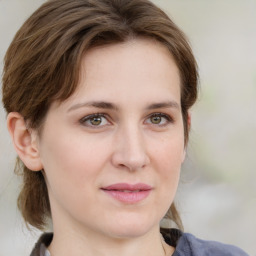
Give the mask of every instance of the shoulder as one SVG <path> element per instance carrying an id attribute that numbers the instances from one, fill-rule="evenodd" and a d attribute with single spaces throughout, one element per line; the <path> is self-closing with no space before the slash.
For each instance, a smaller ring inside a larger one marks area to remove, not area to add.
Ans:
<path id="1" fill-rule="evenodd" d="M 48 255 L 45 252 L 46 247 L 51 243 L 53 236 L 53 234 L 51 233 L 45 233 L 41 235 L 41 236 L 35 245 L 30 255 L 31 256 L 35 256 Z"/>
<path id="2" fill-rule="evenodd" d="M 194 235 L 188 233 L 184 233 L 180 232 L 180 234 L 176 244 L 176 248 L 175 252 L 172 256 L 249 256 L 249 255 L 237 247 L 233 246 L 234 245 L 229 245 L 214 241 L 208 241 L 196 238 Z M 173 233 L 177 236 L 177 230 Z M 173 232 L 171 229 L 171 233 Z"/>

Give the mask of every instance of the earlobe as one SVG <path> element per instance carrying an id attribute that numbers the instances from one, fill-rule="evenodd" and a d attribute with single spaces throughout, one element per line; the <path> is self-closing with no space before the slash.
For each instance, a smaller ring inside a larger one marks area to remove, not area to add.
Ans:
<path id="1" fill-rule="evenodd" d="M 7 126 L 10 134 L 12 138 L 13 144 L 16 151 L 22 161 L 26 166 L 28 168 L 33 171 L 38 171 L 42 169 L 43 169 L 37 144 L 35 131 L 31 131 L 27 128 L 26 123 L 23 117 L 23 116 L 16 112 L 12 112 L 8 114 L 7 119 Z"/>

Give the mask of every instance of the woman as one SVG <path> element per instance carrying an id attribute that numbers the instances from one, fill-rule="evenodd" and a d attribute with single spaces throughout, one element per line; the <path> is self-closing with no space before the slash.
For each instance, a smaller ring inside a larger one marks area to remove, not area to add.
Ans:
<path id="1" fill-rule="evenodd" d="M 31 254 L 43 256 L 74 255 L 187 255 L 247 255 L 236 247 L 213 242 L 202 241 L 189 234 L 183 233 L 180 219 L 173 202 L 178 184 L 181 165 L 184 159 L 190 125 L 189 109 L 197 99 L 197 69 L 194 57 L 184 35 L 168 17 L 165 13 L 148 1 L 144 0 L 53 0 L 45 3 L 26 21 L 16 35 L 6 54 L 3 78 L 3 102 L 8 114 L 7 123 L 18 157 L 16 170 L 22 172 L 24 180 L 23 187 L 18 200 L 18 205 L 26 222 L 31 225 L 43 230 L 51 219 L 54 233 L 45 233 L 39 240 Z M 160 229 L 160 220 L 167 215 L 180 229 Z"/>

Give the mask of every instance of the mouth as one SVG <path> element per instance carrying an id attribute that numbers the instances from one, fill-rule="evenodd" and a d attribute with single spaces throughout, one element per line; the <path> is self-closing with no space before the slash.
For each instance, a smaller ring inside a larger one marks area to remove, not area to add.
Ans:
<path id="1" fill-rule="evenodd" d="M 148 197 L 152 190 L 152 186 L 143 183 L 133 184 L 121 183 L 117 183 L 119 184 L 115 184 L 105 187 L 101 188 L 101 190 L 113 198 L 121 202 L 126 203 L 132 204 L 137 203 L 143 200 L 147 197 Z"/>

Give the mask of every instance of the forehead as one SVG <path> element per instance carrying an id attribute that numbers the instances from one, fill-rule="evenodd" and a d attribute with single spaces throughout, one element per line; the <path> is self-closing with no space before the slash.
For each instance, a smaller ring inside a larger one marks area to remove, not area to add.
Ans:
<path id="1" fill-rule="evenodd" d="M 178 71 L 178 67 L 175 63 L 174 59 L 168 48 L 161 43 L 155 40 L 147 38 L 137 38 L 121 43 L 117 43 L 94 48 L 90 49 L 85 55 L 82 61 L 81 66 L 81 79 L 84 79 L 83 75 L 91 75 L 92 68 L 96 69 L 95 68 L 95 64 L 103 72 L 106 70 L 108 72 L 115 67 L 116 71 L 124 69 L 136 71 L 136 68 L 140 72 L 147 72 L 149 68 L 150 68 L 156 72 L 161 69 L 171 68 Z M 110 65 L 105 65 L 107 61 Z"/>
<path id="2" fill-rule="evenodd" d="M 142 94 L 145 104 L 146 100 L 158 102 L 159 101 L 168 101 L 170 97 L 176 97 L 176 101 L 180 101 L 180 77 L 178 68 L 169 50 L 163 45 L 156 41 L 148 39 L 139 39 L 135 39 L 122 43 L 113 44 L 90 49 L 84 56 L 81 64 L 79 82 L 76 91 L 67 100 L 68 103 L 90 100 L 100 100 L 108 102 L 123 103 L 129 103 L 129 105 L 137 103 L 136 101 L 142 101 Z M 162 96 L 166 96 L 165 100 Z"/>
<path id="3" fill-rule="evenodd" d="M 105 84 L 105 86 L 110 84 L 119 83 L 119 87 L 123 90 L 132 86 L 135 85 L 135 89 L 142 86 L 141 82 L 146 83 L 149 87 L 153 85 L 154 81 L 168 87 L 174 84 L 180 84 L 179 70 L 169 50 L 165 46 L 155 40 L 144 39 L 135 39 L 122 43 L 94 48 L 88 51 L 85 55 L 82 61 L 80 76 L 78 87 L 90 87 L 92 89 L 96 86 Z"/>

